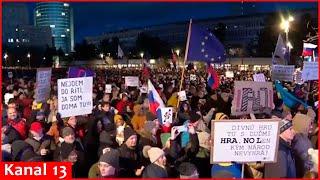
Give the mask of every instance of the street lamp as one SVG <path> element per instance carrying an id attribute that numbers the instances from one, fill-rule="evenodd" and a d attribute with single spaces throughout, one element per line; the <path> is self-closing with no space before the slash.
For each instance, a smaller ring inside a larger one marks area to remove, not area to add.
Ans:
<path id="1" fill-rule="evenodd" d="M 180 53 L 180 49 L 178 49 L 175 51 L 177 55 L 178 57 Z"/>
<path id="2" fill-rule="evenodd" d="M 143 60 L 144 55 L 143 51 L 142 53 L 141 51 L 140 56 Z"/>
<path id="3" fill-rule="evenodd" d="M 103 53 L 100 53 L 100 58 L 103 59 L 104 55 Z"/>
<path id="4" fill-rule="evenodd" d="M 29 60 L 29 70 L 31 68 L 30 65 L 30 60 L 31 56 L 29 52 L 27 55 L 27 56 Z"/>
<path id="5" fill-rule="evenodd" d="M 7 53 L 4 54 L 4 59 L 6 65 L 6 60 L 8 57 Z"/>
<path id="6" fill-rule="evenodd" d="M 284 21 L 283 19 L 280 26 L 282 30 L 283 29 L 286 35 L 286 40 L 288 51 L 288 62 L 290 59 L 290 49 L 292 48 L 292 45 L 291 47 L 291 48 L 289 46 L 289 44 L 291 45 L 290 43 L 289 43 L 289 39 L 288 35 L 290 27 L 290 22 L 294 21 L 294 18 L 291 16 L 289 16 L 287 20 L 285 19 Z"/>

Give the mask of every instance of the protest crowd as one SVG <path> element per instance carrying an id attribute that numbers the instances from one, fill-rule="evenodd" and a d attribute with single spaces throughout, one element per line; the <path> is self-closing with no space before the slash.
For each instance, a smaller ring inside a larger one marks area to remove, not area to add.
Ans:
<path id="1" fill-rule="evenodd" d="M 277 159 L 275 163 L 253 162 L 242 164 L 238 162 L 210 163 L 210 154 L 213 143 L 211 121 L 218 121 L 232 119 L 246 119 L 250 122 L 250 115 L 235 116 L 231 112 L 235 81 L 253 81 L 253 74 L 263 73 L 267 81 L 272 82 L 270 72 L 266 70 L 259 72 L 234 70 L 234 77 L 224 77 L 226 69 L 215 69 L 220 79 L 217 88 L 213 89 L 207 83 L 207 71 L 199 69 L 195 70 L 192 66 L 186 69 L 181 87 L 186 93 L 186 100 L 180 101 L 178 95 L 180 88 L 181 71 L 168 68 L 160 68 L 141 73 L 141 69 L 128 68 L 116 69 L 94 69 L 92 96 L 92 113 L 82 115 L 61 117 L 58 107 L 58 89 L 57 80 L 68 77 L 68 69 L 52 69 L 49 97 L 41 102 L 36 102 L 36 90 L 37 86 L 35 71 L 29 71 L 27 76 L 22 76 L 18 69 L 13 79 L 3 79 L 2 86 L 3 97 L 2 110 L 2 161 L 33 162 L 63 161 L 72 162 L 72 178 L 98 178 L 105 177 L 156 178 L 242 178 L 294 178 L 311 177 L 316 178 L 318 173 L 318 137 L 318 106 L 314 104 L 318 99 L 318 82 L 313 80 L 309 83 L 282 82 L 281 84 L 288 92 L 299 100 L 288 105 L 285 97 L 281 97 L 275 86 L 273 86 L 273 108 L 262 108 L 259 112 L 254 114 L 257 119 L 275 119 L 280 121 L 279 143 L 277 147 Z M 150 92 L 140 87 L 148 87 L 148 78 L 166 106 L 173 107 L 172 122 L 163 122 L 155 111 L 155 99 L 150 96 Z M 302 123 L 306 127 L 300 127 L 299 131 L 293 128 L 293 119 L 298 114 L 302 114 L 311 119 L 310 123 Z M 127 87 L 124 76 L 139 76 L 139 87 Z M 111 84 L 111 90 L 106 93 L 105 84 Z M 309 106 L 304 106 L 301 102 L 305 103 Z"/>

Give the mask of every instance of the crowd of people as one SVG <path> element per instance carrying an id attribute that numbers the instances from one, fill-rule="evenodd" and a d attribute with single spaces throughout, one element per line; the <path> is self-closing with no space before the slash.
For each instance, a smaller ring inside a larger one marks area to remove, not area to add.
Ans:
<path id="1" fill-rule="evenodd" d="M 36 79 L 35 72 L 28 72 L 27 76 L 10 79 L 3 79 L 2 85 L 3 99 L 6 94 L 13 94 L 13 98 L 2 102 L 2 160 L 23 162 L 38 161 L 63 161 L 72 162 L 72 178 L 122 177 L 163 178 L 171 177 L 176 178 L 221 178 L 225 177 L 246 178 L 290 178 L 317 177 L 317 165 L 308 153 L 308 149 L 318 149 L 318 112 L 318 108 L 315 104 L 318 100 L 318 82 L 299 84 L 292 82 L 282 82 L 283 86 L 292 94 L 303 101 L 307 102 L 310 107 L 305 107 L 300 104 L 290 108 L 286 107 L 274 89 L 274 109 L 256 114 L 257 119 L 278 119 L 280 123 L 280 129 L 278 154 L 276 163 L 246 163 L 242 170 L 242 164 L 235 162 L 210 164 L 210 152 L 212 144 L 211 129 L 211 121 L 231 119 L 250 119 L 250 115 L 238 117 L 231 114 L 231 110 L 234 86 L 234 81 L 253 81 L 252 75 L 258 72 L 234 70 L 234 78 L 228 78 L 223 75 L 227 69 L 215 69 L 220 76 L 220 81 L 218 89 L 212 90 L 207 84 L 207 75 L 205 70 L 186 69 L 182 89 L 186 91 L 187 101 L 179 102 L 178 97 L 181 75 L 181 71 L 162 68 L 151 70 L 148 78 L 141 74 L 141 69 L 125 68 L 123 69 L 95 69 L 95 73 L 93 88 L 93 109 L 91 114 L 62 118 L 58 112 L 57 79 L 67 77 L 67 69 L 52 69 L 52 76 L 50 97 L 44 102 L 35 102 Z M 123 77 L 130 75 L 140 76 L 141 86 L 146 85 L 149 77 L 167 107 L 174 107 L 173 123 L 161 124 L 158 117 L 149 110 L 149 102 L 147 94 L 134 87 L 126 87 Z M 312 123 L 308 125 L 301 132 L 297 132 L 293 129 L 292 118 L 299 113 L 307 115 L 312 119 Z M 188 127 L 186 132 L 180 132 L 174 127 L 184 125 Z M 105 84 L 112 84 L 112 93 L 105 93 Z M 264 69 L 265 78 L 270 81 L 270 72 Z M 190 79 L 190 74 L 196 75 L 196 79 Z M 22 74 L 16 72 L 15 77 Z"/>

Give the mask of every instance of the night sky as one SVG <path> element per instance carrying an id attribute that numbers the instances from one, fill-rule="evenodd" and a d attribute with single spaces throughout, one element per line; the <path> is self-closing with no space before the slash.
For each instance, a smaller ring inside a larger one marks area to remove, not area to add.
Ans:
<path id="1" fill-rule="evenodd" d="M 317 3 L 308 3 L 304 2 L 300 3 L 243 3 L 245 4 L 240 3 L 71 3 L 74 13 L 75 42 L 81 42 L 85 36 L 90 36 L 99 35 L 105 32 L 144 26 L 162 24 L 171 22 L 184 21 L 191 19 L 201 19 L 213 17 L 231 16 L 236 15 L 268 12 L 281 10 L 283 11 L 295 9 L 317 8 Z M 27 3 L 30 11 L 30 19 L 32 19 L 33 11 L 36 3 Z"/>

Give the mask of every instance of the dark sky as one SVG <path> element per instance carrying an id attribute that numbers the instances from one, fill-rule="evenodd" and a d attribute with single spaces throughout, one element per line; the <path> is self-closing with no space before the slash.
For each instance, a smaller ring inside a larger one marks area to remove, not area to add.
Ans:
<path id="1" fill-rule="evenodd" d="M 74 13 L 75 38 L 76 42 L 81 42 L 85 36 L 92 36 L 101 34 L 104 32 L 143 26 L 161 24 L 173 22 L 189 20 L 190 18 L 197 19 L 215 17 L 238 15 L 245 14 L 270 12 L 273 11 L 312 8 L 317 8 L 317 3 L 308 3 L 304 2 L 300 3 L 243 3 L 245 4 L 240 3 L 71 3 Z M 36 3 L 28 3 L 30 12 L 33 12 Z"/>

